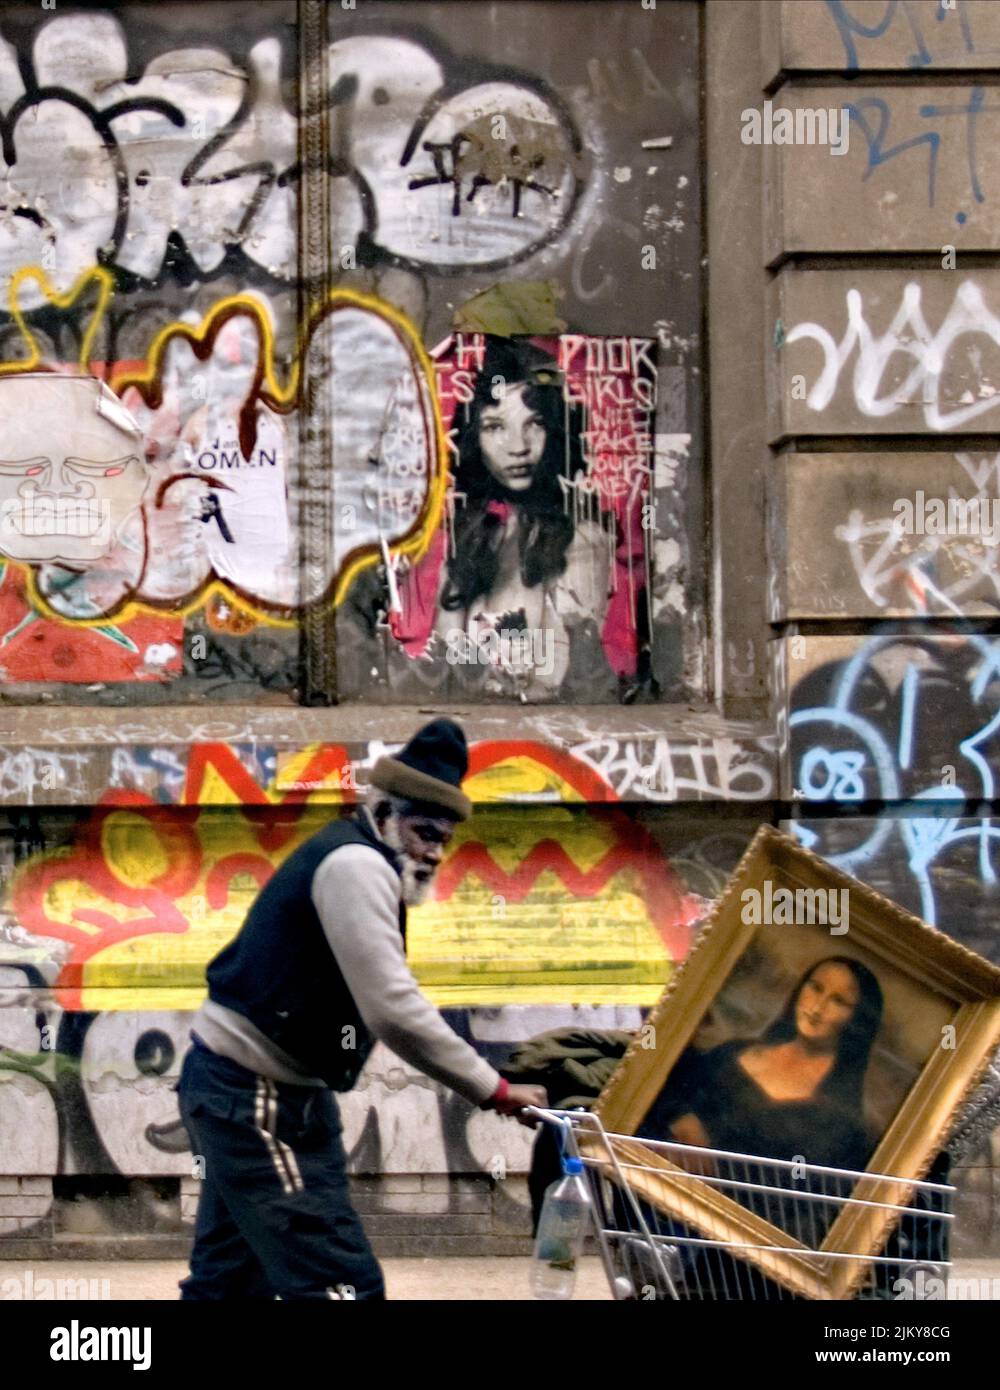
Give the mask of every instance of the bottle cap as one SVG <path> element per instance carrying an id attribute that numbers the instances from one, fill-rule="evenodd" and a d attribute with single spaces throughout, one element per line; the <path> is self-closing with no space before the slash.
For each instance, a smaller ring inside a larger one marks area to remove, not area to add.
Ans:
<path id="1" fill-rule="evenodd" d="M 577 1157 L 564 1157 L 562 1164 L 564 1174 L 569 1175 L 578 1175 L 583 1173 L 584 1167 L 583 1161 Z"/>

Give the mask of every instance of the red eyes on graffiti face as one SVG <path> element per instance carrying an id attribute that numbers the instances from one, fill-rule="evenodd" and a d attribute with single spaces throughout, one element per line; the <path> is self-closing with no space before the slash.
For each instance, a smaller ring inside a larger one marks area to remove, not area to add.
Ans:
<path id="1" fill-rule="evenodd" d="M 531 487 L 546 445 L 546 430 L 538 414 L 524 402 L 524 384 L 508 389 L 494 405 L 487 406 L 480 417 L 479 442 L 484 464 L 494 478 L 510 491 L 521 491 Z"/>
<path id="2" fill-rule="evenodd" d="M 63 490 L 67 485 L 71 488 L 78 487 L 78 480 L 82 478 L 111 478 L 120 476 L 134 459 L 131 457 L 106 465 L 94 461 L 67 457 L 59 465 L 48 459 L 37 459 L 22 463 L 0 461 L 0 475 L 38 479 L 46 478 L 43 485 L 55 491 Z"/>
<path id="3" fill-rule="evenodd" d="M 140 501 L 146 481 L 138 454 L 118 454 L 95 459 L 66 454 L 61 449 L 46 457 L 41 453 L 21 459 L 0 459 L 0 553 L 21 560 L 90 560 L 109 549 L 117 528 Z"/>

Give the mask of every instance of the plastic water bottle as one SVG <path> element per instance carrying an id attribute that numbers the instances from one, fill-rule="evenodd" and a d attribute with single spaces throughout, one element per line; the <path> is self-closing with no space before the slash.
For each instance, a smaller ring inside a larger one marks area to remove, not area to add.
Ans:
<path id="1" fill-rule="evenodd" d="M 550 1185 L 545 1194 L 535 1244 L 531 1281 L 532 1292 L 537 1298 L 550 1300 L 571 1298 L 576 1280 L 578 1265 L 590 1219 L 590 1199 L 584 1178 L 582 1159 L 572 1157 L 563 1159 L 563 1177 Z"/>

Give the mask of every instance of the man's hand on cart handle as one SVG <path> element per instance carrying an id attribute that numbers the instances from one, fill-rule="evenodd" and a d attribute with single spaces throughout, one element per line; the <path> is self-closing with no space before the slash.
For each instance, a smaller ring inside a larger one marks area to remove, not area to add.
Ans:
<path id="1" fill-rule="evenodd" d="M 512 1085 L 502 1078 L 497 1090 L 487 1103 L 487 1107 L 504 1116 L 513 1116 L 528 1127 L 534 1128 L 538 1122 L 537 1117 L 523 1114 L 525 1107 L 546 1107 L 548 1103 L 547 1093 L 543 1087 L 535 1085 Z"/>

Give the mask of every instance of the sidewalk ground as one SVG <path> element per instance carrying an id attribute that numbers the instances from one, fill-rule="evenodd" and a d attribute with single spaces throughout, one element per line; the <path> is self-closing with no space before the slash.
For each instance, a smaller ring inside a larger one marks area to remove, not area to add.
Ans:
<path id="1" fill-rule="evenodd" d="M 398 1301 L 434 1300 L 451 1301 L 521 1301 L 532 1299 L 528 1284 L 530 1264 L 528 1258 L 448 1258 L 383 1259 L 389 1297 Z M 23 1284 L 30 1269 L 35 1287 L 40 1280 L 94 1280 L 96 1297 L 104 1297 L 103 1280 L 109 1280 L 107 1292 L 111 1299 L 176 1300 L 178 1282 L 186 1272 L 186 1265 L 179 1261 L 58 1261 L 0 1261 L 0 1297 L 4 1290 L 4 1280 L 14 1278 Z M 956 1261 L 951 1274 L 956 1279 L 985 1281 L 979 1286 L 1000 1300 L 1000 1261 L 994 1260 Z M 597 1257 L 583 1260 L 574 1296 L 577 1300 L 611 1300 L 602 1265 Z"/>
<path id="2" fill-rule="evenodd" d="M 511 1301 L 531 1299 L 529 1284 L 530 1259 L 526 1258 L 491 1258 L 446 1257 L 440 1258 L 381 1259 L 390 1300 Z M 187 1273 L 187 1265 L 178 1260 L 151 1261 L 29 1260 L 21 1261 L 0 1261 L 0 1297 L 3 1293 L 5 1279 L 17 1278 L 23 1288 L 27 1270 L 32 1270 L 34 1287 L 41 1279 L 98 1281 L 92 1286 L 98 1298 L 104 1297 L 103 1281 L 107 1279 L 110 1299 L 170 1300 L 178 1298 L 177 1283 Z M 602 1265 L 596 1257 L 583 1260 L 574 1296 L 579 1299 L 611 1300 Z"/>

